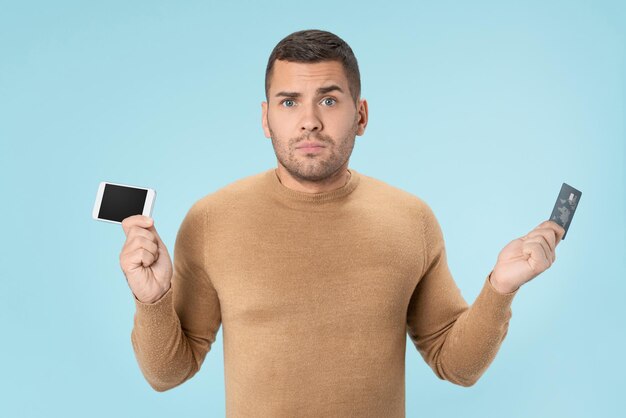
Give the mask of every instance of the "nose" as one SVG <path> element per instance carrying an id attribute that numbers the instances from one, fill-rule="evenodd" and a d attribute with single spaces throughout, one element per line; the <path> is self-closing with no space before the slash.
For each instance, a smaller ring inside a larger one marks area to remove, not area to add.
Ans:
<path id="1" fill-rule="evenodd" d="M 304 113 L 301 122 L 301 130 L 304 134 L 304 132 L 313 132 L 322 130 L 322 123 L 315 106 L 311 106 L 304 110 Z"/>

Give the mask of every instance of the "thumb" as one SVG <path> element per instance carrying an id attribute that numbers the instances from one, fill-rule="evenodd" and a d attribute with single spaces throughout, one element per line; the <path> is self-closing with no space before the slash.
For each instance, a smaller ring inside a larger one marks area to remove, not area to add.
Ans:
<path id="1" fill-rule="evenodd" d="M 155 234 L 156 237 L 158 241 L 159 247 L 159 252 L 163 251 L 164 250 L 167 252 L 165 245 L 157 231 L 155 227 L 154 226 L 154 222 L 152 219 L 149 223 L 149 227 L 147 229 Z"/>

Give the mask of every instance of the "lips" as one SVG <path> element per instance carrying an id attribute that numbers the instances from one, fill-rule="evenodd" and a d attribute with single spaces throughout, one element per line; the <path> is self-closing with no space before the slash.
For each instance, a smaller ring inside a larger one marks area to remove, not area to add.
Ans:
<path id="1" fill-rule="evenodd" d="M 297 149 L 304 148 L 316 148 L 318 147 L 323 148 L 325 147 L 322 143 L 310 141 L 307 141 L 300 144 L 296 147 Z"/>

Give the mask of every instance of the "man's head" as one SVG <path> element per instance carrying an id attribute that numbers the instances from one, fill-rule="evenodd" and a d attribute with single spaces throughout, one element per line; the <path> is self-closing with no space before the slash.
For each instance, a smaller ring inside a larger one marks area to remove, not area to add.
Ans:
<path id="1" fill-rule="evenodd" d="M 262 102 L 263 116 L 263 127 L 266 137 L 271 139 L 279 164 L 278 170 L 299 181 L 322 182 L 345 172 L 354 145 L 355 135 L 363 135 L 367 121 L 367 101 L 360 99 L 360 78 L 357 61 L 351 49 L 342 39 L 331 33 L 318 30 L 306 30 L 293 33 L 280 41 L 271 53 L 267 66 L 265 87 L 267 102 Z M 323 148 L 305 150 L 300 147 L 306 143 L 320 144 Z"/>

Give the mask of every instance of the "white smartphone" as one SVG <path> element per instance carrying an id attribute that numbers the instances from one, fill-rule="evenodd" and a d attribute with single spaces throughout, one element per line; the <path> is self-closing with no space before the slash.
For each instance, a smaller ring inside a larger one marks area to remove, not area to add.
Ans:
<path id="1" fill-rule="evenodd" d="M 151 216 L 156 194 L 154 189 L 108 182 L 101 182 L 99 185 L 95 203 L 92 213 L 92 217 L 97 220 L 119 224 L 127 217 L 138 214 L 147 216 Z"/>

